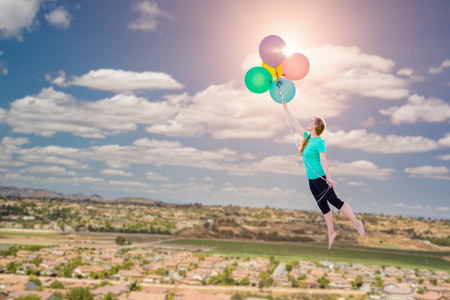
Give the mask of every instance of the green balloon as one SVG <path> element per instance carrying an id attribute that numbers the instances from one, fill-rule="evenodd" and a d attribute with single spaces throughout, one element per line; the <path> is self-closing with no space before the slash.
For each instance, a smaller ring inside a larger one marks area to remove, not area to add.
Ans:
<path id="1" fill-rule="evenodd" d="M 256 93 L 263 93 L 269 90 L 273 81 L 272 76 L 268 70 L 262 67 L 257 66 L 259 67 L 254 67 L 252 68 L 246 73 L 245 78 L 245 84 L 246 86 L 251 92 Z"/>

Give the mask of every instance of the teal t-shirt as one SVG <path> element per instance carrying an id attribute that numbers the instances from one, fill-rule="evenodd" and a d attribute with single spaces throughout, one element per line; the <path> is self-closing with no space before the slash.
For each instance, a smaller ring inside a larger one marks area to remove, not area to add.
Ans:
<path id="1" fill-rule="evenodd" d="M 309 179 L 316 179 L 320 177 L 314 173 L 320 174 L 319 175 L 324 177 L 325 173 L 320 162 L 320 157 L 319 153 L 326 152 L 326 143 L 320 136 L 316 138 L 310 138 L 306 147 L 302 152 L 302 156 L 304 156 L 304 162 L 308 180 Z M 305 131 L 304 138 L 308 137 L 309 133 Z M 310 166 L 306 163 L 308 162 Z"/>

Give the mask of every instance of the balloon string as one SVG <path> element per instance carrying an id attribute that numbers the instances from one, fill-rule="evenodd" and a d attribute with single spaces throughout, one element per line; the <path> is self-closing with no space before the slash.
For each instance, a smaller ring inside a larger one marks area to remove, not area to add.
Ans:
<path id="1" fill-rule="evenodd" d="M 286 120 L 292 137 L 299 152 L 301 149 L 295 137 L 291 126 L 288 119 L 286 109 L 284 109 L 285 117 Z M 316 205 L 313 211 L 309 216 L 310 217 L 316 210 L 322 200 L 330 189 L 330 186 L 328 185 L 327 189 L 323 191 L 318 195 L 321 197 L 317 201 Z M 276 69 L 277 81 L 277 86 L 279 95 L 283 103 L 284 99 L 281 88 L 281 84 L 279 79 L 277 70 Z M 318 177 L 322 179 L 328 183 L 328 181 L 317 173 L 308 162 L 303 154 L 301 154 L 301 155 L 303 159 L 309 167 Z"/>

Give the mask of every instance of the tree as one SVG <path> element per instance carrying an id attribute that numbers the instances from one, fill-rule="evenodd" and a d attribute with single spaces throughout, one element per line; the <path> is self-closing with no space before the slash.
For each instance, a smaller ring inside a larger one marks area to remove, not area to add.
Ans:
<path id="1" fill-rule="evenodd" d="M 126 244 L 126 240 L 125 238 L 121 236 L 117 236 L 116 240 L 116 244 L 119 245 L 124 245 Z"/>
<path id="2" fill-rule="evenodd" d="M 330 282 L 325 276 L 320 277 L 322 278 L 317 279 L 317 281 L 321 286 L 321 288 L 327 288 Z"/>
<path id="3" fill-rule="evenodd" d="M 65 226 L 63 221 L 62 221 L 58 223 L 58 227 L 63 231 L 65 230 Z"/>
<path id="4" fill-rule="evenodd" d="M 245 277 L 238 283 L 243 286 L 247 286 L 250 285 L 250 281 L 248 277 Z"/>
<path id="5" fill-rule="evenodd" d="M 382 277 L 376 276 L 375 279 L 376 280 L 375 285 L 376 287 L 383 288 L 384 284 L 383 285 L 383 280 L 380 278 Z"/>
<path id="6" fill-rule="evenodd" d="M 32 294 L 24 296 L 21 296 L 17 298 L 14 299 L 18 300 L 40 300 L 41 298 L 40 296 Z"/>
<path id="7" fill-rule="evenodd" d="M 273 282 L 273 279 L 268 272 L 262 271 L 259 275 L 260 280 L 258 286 L 261 289 L 265 287 L 267 287 L 267 288 L 271 286 Z"/>
<path id="8" fill-rule="evenodd" d="M 135 291 L 139 291 L 141 290 L 141 286 L 138 283 L 136 279 L 135 281 L 134 281 L 128 285 L 128 287 L 130 292 Z"/>
<path id="9" fill-rule="evenodd" d="M 8 273 L 15 273 L 17 271 L 17 267 L 15 262 L 13 261 L 9 263 L 8 263 L 6 267 Z"/>
<path id="10" fill-rule="evenodd" d="M 231 300 L 244 300 L 245 298 L 242 294 L 238 293 L 236 293 L 232 295 Z"/>
<path id="11" fill-rule="evenodd" d="M 55 280 L 55 281 L 51 283 L 49 287 L 53 289 L 65 289 L 65 287 L 63 283 L 57 280 Z"/>
<path id="12" fill-rule="evenodd" d="M 37 278 L 38 277 L 34 275 L 30 275 L 28 281 L 31 282 L 37 286 L 42 286 L 42 285 L 41 281 Z"/>
<path id="13" fill-rule="evenodd" d="M 293 268 L 294 267 L 290 264 L 286 264 L 286 266 L 285 267 L 287 272 L 291 272 Z"/>
<path id="14" fill-rule="evenodd" d="M 70 300 L 94 300 L 94 296 L 93 295 L 90 291 L 89 288 L 78 287 L 72 289 L 67 293 L 66 294 L 67 299 Z"/>
<path id="15" fill-rule="evenodd" d="M 103 299 L 106 300 L 117 300 L 119 299 L 118 296 L 111 292 L 108 293 L 108 295 L 107 293 Z"/>

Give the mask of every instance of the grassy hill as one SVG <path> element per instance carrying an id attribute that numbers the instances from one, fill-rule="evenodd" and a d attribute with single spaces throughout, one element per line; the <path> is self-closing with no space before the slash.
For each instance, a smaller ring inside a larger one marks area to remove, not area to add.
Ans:
<path id="1" fill-rule="evenodd" d="M 333 262 L 345 262 L 354 264 L 359 263 L 369 266 L 370 265 L 405 267 L 415 269 L 426 269 L 450 271 L 450 262 L 444 259 L 450 257 L 450 251 L 439 252 L 429 251 L 407 250 L 388 250 L 380 248 L 365 247 L 349 245 L 334 245 L 332 250 L 328 250 L 327 245 L 323 244 L 314 245 L 310 244 L 282 243 L 256 242 L 212 240 L 198 239 L 181 239 L 173 241 L 168 241 L 167 244 L 181 244 L 216 247 L 206 253 L 211 254 L 216 253 L 236 257 L 275 256 L 281 261 L 289 262 L 302 259 L 312 261 L 318 261 L 327 260 Z"/>

